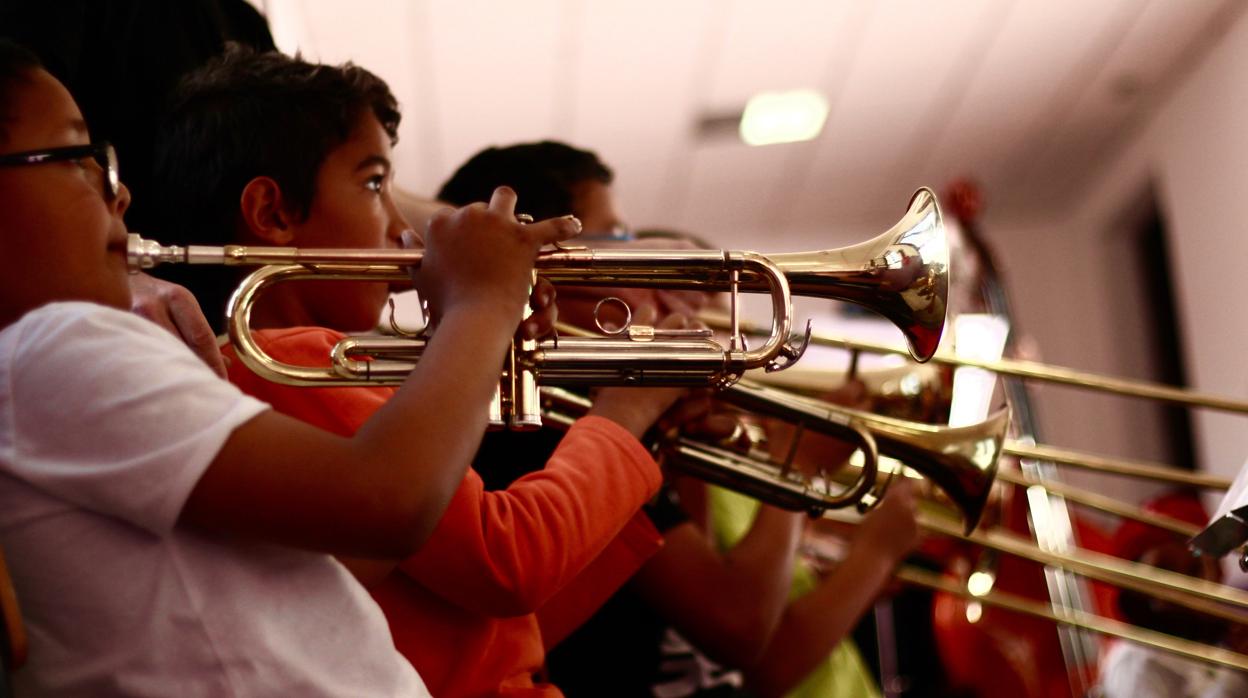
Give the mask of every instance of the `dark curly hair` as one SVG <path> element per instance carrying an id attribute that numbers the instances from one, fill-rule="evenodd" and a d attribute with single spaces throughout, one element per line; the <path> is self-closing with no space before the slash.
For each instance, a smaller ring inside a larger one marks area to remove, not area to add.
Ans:
<path id="1" fill-rule="evenodd" d="M 178 244 L 229 244 L 237 233 L 240 194 L 250 180 L 264 175 L 276 181 L 296 218 L 306 218 L 312 208 L 317 174 L 330 152 L 348 140 L 363 114 L 373 113 L 394 144 L 400 119 L 397 103 L 387 84 L 373 73 L 349 63 L 338 66 L 309 63 L 297 57 L 229 45 L 223 54 L 183 78 L 173 96 L 156 140 L 153 192 L 159 229 L 150 234 Z M 219 328 L 225 304 L 236 277 L 213 270 L 183 268 L 161 274 L 188 287 L 197 296 L 211 322 Z"/>
<path id="2" fill-rule="evenodd" d="M 588 180 L 611 184 L 613 172 L 591 151 L 581 150 L 560 142 L 543 141 L 502 147 L 491 147 L 476 154 L 460 167 L 442 187 L 437 199 L 459 206 L 489 200 L 495 187 L 507 185 L 517 192 L 520 210 L 540 220 L 572 213 L 575 186 Z"/>
<path id="3" fill-rule="evenodd" d="M 15 117 L 13 106 L 13 94 L 17 85 L 26 81 L 31 72 L 43 66 L 35 54 L 18 44 L 6 39 L 0 39 L 0 145 L 7 143 L 9 138 L 8 125 Z"/>

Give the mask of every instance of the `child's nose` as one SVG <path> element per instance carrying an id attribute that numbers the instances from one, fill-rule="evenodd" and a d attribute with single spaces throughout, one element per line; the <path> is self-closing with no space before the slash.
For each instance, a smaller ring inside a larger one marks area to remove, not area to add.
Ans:
<path id="1" fill-rule="evenodd" d="M 124 215 L 131 202 L 131 193 L 124 183 L 119 183 L 117 196 L 114 198 L 112 203 L 116 209 L 117 215 Z"/>
<path id="2" fill-rule="evenodd" d="M 387 243 L 401 248 L 402 245 L 404 231 L 410 231 L 412 227 L 407 221 L 397 206 L 392 202 L 388 208 L 389 222 L 387 228 Z"/>
<path id="3" fill-rule="evenodd" d="M 393 246 L 399 247 L 403 247 L 403 241 L 404 233 L 411 230 L 411 226 L 400 217 L 391 220 L 391 222 L 387 229 L 387 243 Z"/>

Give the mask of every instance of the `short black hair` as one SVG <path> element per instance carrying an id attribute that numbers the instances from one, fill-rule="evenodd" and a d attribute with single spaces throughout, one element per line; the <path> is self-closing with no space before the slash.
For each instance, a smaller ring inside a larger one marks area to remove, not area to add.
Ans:
<path id="1" fill-rule="evenodd" d="M 24 47 L 12 41 L 0 38 L 0 145 L 7 143 L 9 138 L 8 125 L 15 117 L 14 103 L 16 87 L 29 79 L 30 73 L 42 67 L 40 60 L 35 54 Z"/>
<path id="2" fill-rule="evenodd" d="M 387 84 L 374 74 L 349 62 L 339 66 L 315 64 L 274 51 L 262 52 L 232 44 L 221 55 L 184 77 L 172 97 L 156 140 L 153 190 L 159 230 L 148 233 L 166 243 L 219 245 L 233 242 L 237 232 L 240 194 L 249 181 L 263 175 L 275 180 L 296 217 L 305 218 L 311 212 L 317 174 L 331 151 L 346 142 L 364 114 L 372 113 L 395 144 L 400 117 L 397 102 Z M 237 276 L 216 270 L 180 269 L 161 274 L 188 287 L 199 300 L 214 327 L 220 328 L 225 302 Z"/>
<path id="3" fill-rule="evenodd" d="M 476 154 L 460 167 L 442 187 L 437 199 L 459 206 L 488 200 L 496 187 L 506 185 L 516 191 L 518 199 L 517 210 L 540 219 L 555 217 L 573 213 L 572 207 L 576 186 L 589 180 L 610 185 L 614 174 L 593 152 L 576 148 L 561 142 L 542 141 L 487 149 Z"/>
<path id="4" fill-rule="evenodd" d="M 274 51 L 260 52 L 231 43 L 221 55 L 184 77 L 174 94 L 156 141 L 156 176 L 163 221 L 180 223 L 187 242 L 220 243 L 233 239 L 240 193 L 248 182 L 258 176 L 273 177 L 298 216 L 307 217 L 313 201 L 316 176 L 328 153 L 346 141 L 363 114 L 372 111 L 394 144 L 400 119 L 397 103 L 387 84 L 373 73 L 349 63 L 338 66 L 315 64 Z M 178 232 L 161 230 L 160 235 Z"/>

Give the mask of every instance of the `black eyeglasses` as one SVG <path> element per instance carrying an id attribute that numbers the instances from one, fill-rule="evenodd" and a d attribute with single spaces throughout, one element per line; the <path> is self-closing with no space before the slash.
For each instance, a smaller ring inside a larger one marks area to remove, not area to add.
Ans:
<path id="1" fill-rule="evenodd" d="M 63 161 L 81 160 L 89 157 L 95 161 L 100 168 L 103 180 L 103 192 L 106 200 L 111 201 L 117 197 L 120 189 L 119 171 L 116 153 L 112 145 L 106 141 L 95 144 L 54 148 L 38 151 L 30 151 L 0 155 L 0 166 L 11 166 L 34 165 Z"/>

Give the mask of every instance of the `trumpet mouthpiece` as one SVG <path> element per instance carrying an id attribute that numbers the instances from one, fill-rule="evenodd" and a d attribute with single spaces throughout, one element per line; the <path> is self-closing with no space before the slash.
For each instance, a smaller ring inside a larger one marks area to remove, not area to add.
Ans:
<path id="1" fill-rule="evenodd" d="M 127 260 L 131 273 L 136 273 L 143 270 L 152 268 L 160 264 L 182 262 L 186 260 L 185 248 L 174 246 L 163 246 L 154 241 L 145 239 L 136 233 L 129 233 L 127 243 Z"/>

